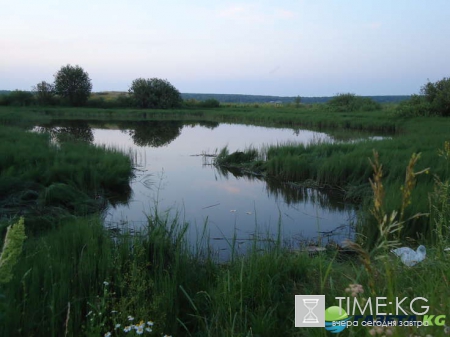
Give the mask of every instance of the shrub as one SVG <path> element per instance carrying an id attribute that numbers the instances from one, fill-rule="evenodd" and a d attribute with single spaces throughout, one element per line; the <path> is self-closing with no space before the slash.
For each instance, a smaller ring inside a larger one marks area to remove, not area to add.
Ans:
<path id="1" fill-rule="evenodd" d="M 444 78 L 434 83 L 429 82 L 424 85 L 421 89 L 421 93 L 424 97 L 426 101 L 430 104 L 431 109 L 437 114 L 443 116 L 450 116 L 450 78 Z"/>
<path id="2" fill-rule="evenodd" d="M 90 98 L 88 99 L 86 104 L 88 107 L 99 108 L 105 108 L 110 107 L 108 106 L 112 104 L 107 104 L 110 102 L 108 102 L 102 97 L 97 97 L 93 98 Z"/>
<path id="3" fill-rule="evenodd" d="M 129 92 L 133 99 L 136 106 L 142 108 L 157 108 L 164 109 L 178 107 L 182 101 L 180 93 L 172 84 L 166 80 L 155 78 L 148 79 L 138 78 L 133 81 L 129 90 Z"/>
<path id="4" fill-rule="evenodd" d="M 183 102 L 185 107 L 189 108 L 194 107 L 198 107 L 199 105 L 199 101 L 195 100 L 197 99 L 192 98 L 190 99 L 184 100 L 184 102 Z"/>
<path id="5" fill-rule="evenodd" d="M 121 94 L 115 99 L 114 104 L 115 106 L 120 107 L 132 107 L 133 105 L 133 99 L 129 95 Z"/>
<path id="6" fill-rule="evenodd" d="M 402 101 L 396 108 L 396 114 L 403 117 L 425 116 L 429 116 L 434 115 L 433 110 L 430 103 L 422 96 L 416 95 L 412 95 L 410 99 L 406 101 Z"/>
<path id="7" fill-rule="evenodd" d="M 220 107 L 220 102 L 216 99 L 209 99 L 200 103 L 201 108 L 202 107 L 209 108 L 213 108 Z"/>
<path id="8" fill-rule="evenodd" d="M 335 96 L 327 103 L 331 110 L 340 112 L 363 111 L 372 111 L 381 109 L 381 105 L 370 98 L 366 97 L 361 97 L 351 93 L 342 93 L 344 94 L 339 94 Z"/>
<path id="9" fill-rule="evenodd" d="M 1 100 L 0 105 L 13 106 L 27 106 L 31 105 L 34 101 L 34 99 L 33 94 L 27 91 L 15 90 L 8 95 L 3 95 Z"/>

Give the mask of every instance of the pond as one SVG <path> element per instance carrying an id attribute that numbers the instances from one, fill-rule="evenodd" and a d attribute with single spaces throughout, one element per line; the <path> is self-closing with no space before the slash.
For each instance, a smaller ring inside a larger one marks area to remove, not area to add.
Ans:
<path id="1" fill-rule="evenodd" d="M 157 121 L 127 122 L 64 122 L 60 121 L 41 127 L 56 137 L 69 136 L 95 144 L 119 148 L 132 154 L 136 165 L 135 176 L 131 183 L 132 194 L 120 202 L 112 202 L 104 214 L 105 225 L 111 228 L 139 230 L 147 225 L 147 217 L 157 208 L 160 213 L 169 212 L 171 218 L 177 214 L 180 220 L 190 224 L 187 234 L 191 244 L 195 246 L 202 236 L 221 259 L 226 258 L 234 241 L 236 250 L 243 252 L 255 238 L 261 241 L 281 237 L 284 243 L 297 247 L 300 242 L 318 242 L 327 243 L 329 239 L 338 242 L 353 235 L 353 225 L 356 212 L 355 205 L 345 202 L 337 192 L 327 189 L 300 188 L 291 185 L 216 168 L 212 163 L 214 154 L 227 145 L 230 152 L 251 147 L 259 148 L 272 144 L 289 142 L 308 143 L 314 141 L 333 141 L 332 137 L 324 133 L 310 131 L 208 122 Z"/>

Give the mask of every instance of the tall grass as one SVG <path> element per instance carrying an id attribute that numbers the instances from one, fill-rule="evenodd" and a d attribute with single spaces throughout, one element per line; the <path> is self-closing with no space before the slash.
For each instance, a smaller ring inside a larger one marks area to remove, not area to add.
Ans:
<path id="1" fill-rule="evenodd" d="M 42 220 L 45 216 L 67 211 L 73 214 L 86 214 L 98 210 L 103 198 L 118 192 L 129 190 L 129 180 L 132 174 L 132 164 L 131 159 L 118 150 L 95 147 L 91 145 L 75 142 L 67 142 L 51 145 L 48 135 L 26 132 L 18 128 L 8 127 L 0 127 L 0 181 L 0 208 L 2 215 L 11 217 L 20 214 L 29 216 L 33 215 Z M 42 221 L 38 221 L 35 225 L 42 225 Z M 47 222 L 52 221 L 51 216 Z"/>
<path id="2" fill-rule="evenodd" d="M 383 172 L 379 159 L 374 159 L 373 166 L 375 173 L 372 178 L 373 210 L 376 219 L 378 233 L 374 250 L 363 241 L 348 245 L 362 258 L 347 258 L 335 249 L 313 256 L 297 251 L 290 251 L 279 242 L 265 245 L 255 241 L 245 255 L 234 255 L 233 260 L 219 264 L 211 255 L 191 251 L 187 244 L 186 234 L 187 226 L 176 214 L 162 213 L 156 209 L 149 215 L 147 230 L 131 235 L 125 232 L 113 234 L 105 229 L 97 218 L 79 218 L 65 223 L 61 228 L 50 231 L 45 236 L 28 238 L 14 271 L 12 281 L 1 286 L 2 298 L 0 335 L 69 336 L 101 336 L 108 332 L 120 336 L 131 315 L 134 322 L 153 320 L 153 335 L 170 334 L 178 336 L 327 336 L 325 329 L 302 329 L 294 327 L 294 294 L 325 294 L 328 306 L 336 305 L 335 296 L 356 296 L 361 300 L 368 297 L 385 296 L 390 300 L 396 297 L 426 297 L 430 306 L 430 315 L 448 314 L 450 304 L 450 292 L 447 281 L 450 276 L 450 263 L 443 248 L 450 244 L 446 236 L 433 231 L 436 245 L 427 247 L 427 258 L 412 268 L 405 266 L 388 251 L 400 243 L 396 234 L 400 223 L 402 232 L 409 224 L 399 218 L 400 210 L 392 216 L 383 208 L 385 198 Z M 347 328 L 345 336 L 372 336 L 371 328 L 361 327 Z M 421 327 L 421 336 L 428 333 L 438 337 L 444 334 L 444 326 Z M 432 203 L 440 210 L 439 218 L 446 228 L 450 220 L 448 208 L 441 208 L 441 203 Z M 416 329 L 399 327 L 391 332 L 396 336 L 410 336 Z M 413 184 L 405 185 L 407 192 L 400 204 L 407 203 L 415 192 Z M 411 162 L 405 183 L 417 175 L 416 162 Z M 437 182 L 437 192 L 446 186 Z M 120 329 L 113 329 L 116 323 L 122 324 Z"/>
<path id="3" fill-rule="evenodd" d="M 85 120 L 100 119 L 131 120 L 162 119 L 201 120 L 231 123 L 246 123 L 254 125 L 300 128 L 305 127 L 321 130 L 331 130 L 340 128 L 345 130 L 387 132 L 392 133 L 402 129 L 402 119 L 395 115 L 395 109 L 390 107 L 377 111 L 354 111 L 336 112 L 328 109 L 326 105 L 317 104 L 300 109 L 293 107 L 284 107 L 276 108 L 271 105 L 261 108 L 238 106 L 214 108 L 205 109 L 201 107 L 194 109 L 189 108 L 183 109 L 160 110 L 154 109 L 114 109 L 55 107 L 24 107 L 20 108 L 8 107 L 0 107 L 0 117 L 4 115 L 11 115 L 12 111 L 34 117 L 39 116 L 43 118 L 66 119 L 81 119 Z"/>
<path id="4" fill-rule="evenodd" d="M 447 254 L 449 221 L 449 145 L 438 151 L 448 136 L 448 120 L 440 118 L 406 120 L 390 116 L 388 111 L 365 113 L 321 113 L 316 107 L 297 109 L 262 109 L 239 107 L 211 110 L 207 118 L 223 121 L 241 121 L 271 125 L 338 127 L 348 129 L 397 130 L 402 132 L 392 139 L 346 144 L 318 144 L 307 146 L 275 146 L 265 151 L 267 172 L 288 179 L 314 178 L 322 184 L 340 185 L 370 203 L 374 189 L 369 180 L 383 182 L 384 193 L 375 194 L 383 216 L 362 217 L 360 221 L 366 240 L 359 241 L 352 246 L 362 259 L 345 258 L 339 250 L 330 250 L 316 257 L 300 252 L 293 253 L 280 245 L 262 246 L 256 242 L 244 257 L 236 254 L 230 262 L 218 264 L 209 253 L 192 253 L 186 243 L 186 224 L 176 216 L 169 218 L 156 211 L 148 217 L 148 231 L 138 234 L 119 233 L 112 236 L 96 217 L 63 219 L 60 227 L 39 236 L 29 235 L 18 262 L 13 269 L 13 280 L 0 286 L 0 335 L 71 336 L 101 336 L 108 332 L 124 335 L 123 330 L 114 330 L 115 323 L 127 323 L 129 314 L 136 320 L 154 320 L 154 335 L 169 334 L 179 336 L 327 336 L 325 329 L 299 329 L 294 327 L 294 294 L 326 294 L 327 306 L 335 305 L 334 296 L 345 296 L 359 288 L 348 284 L 359 284 L 366 292 L 354 296 L 426 297 L 429 301 L 431 315 L 447 314 L 450 307 L 450 264 Z M 36 202 L 56 195 L 58 202 L 67 205 L 66 194 L 58 191 L 58 184 L 64 184 L 64 190 L 88 195 L 120 184 L 130 173 L 130 163 L 121 155 L 72 144 L 49 148 L 47 136 L 24 133 L 21 129 L 1 128 L 1 175 L 0 186 L 10 205 L 16 205 L 15 214 L 32 211 Z M 135 119 L 164 117 L 195 118 L 206 116 L 204 111 L 175 111 L 168 115 L 160 112 L 82 109 L 53 109 L 35 111 L 43 116 L 71 118 L 76 116 Z M 412 268 L 406 267 L 388 253 L 390 240 L 414 247 L 426 241 L 428 258 Z M 383 223 L 385 216 L 401 211 L 404 204 L 403 219 L 409 219 L 422 209 L 431 213 L 425 222 L 408 221 L 402 224 L 403 237 L 395 238 L 395 221 Z M 409 336 L 414 333 L 442 336 L 445 327 L 435 326 L 418 331 L 412 328 L 397 328 L 393 333 L 398 336 Z M 383 163 L 382 176 L 375 180 L 369 160 L 375 147 L 380 154 L 376 169 Z M 404 169 L 409 164 L 416 173 L 430 167 L 430 174 L 421 174 L 412 185 Z M 370 336 L 370 328 L 358 327 L 345 330 L 347 336 Z M 8 109 L 0 108 L 0 116 L 7 114 L 9 124 L 19 123 Z M 410 154 L 420 152 L 422 158 L 411 166 Z M 116 166 L 118 175 L 110 176 L 102 170 Z M 406 207 L 402 186 L 412 192 Z M 370 238 L 383 249 L 373 249 Z M 25 216 L 25 226 L 31 226 L 32 220 Z M 22 116 L 35 114 L 21 109 Z M 54 217 L 49 215 L 48 223 L 53 223 Z M 2 215 L 8 209 L 2 204 Z M 39 226 L 43 219 L 33 222 Z"/>
<path id="5" fill-rule="evenodd" d="M 219 264 L 210 255 L 192 251 L 187 245 L 186 234 L 187 227 L 178 216 L 163 215 L 156 209 L 149 215 L 147 229 L 134 235 L 124 232 L 112 235 L 96 217 L 74 219 L 42 236 L 28 238 L 13 272 L 13 279 L 1 285 L 2 298 L 0 333 L 4 335 L 97 336 L 110 332 L 123 336 L 123 330 L 114 330 L 115 323 L 128 324 L 131 315 L 135 321 L 154 320 L 153 330 L 156 334 L 169 333 L 178 336 L 266 336 L 283 335 L 327 336 L 324 329 L 301 330 L 294 327 L 294 294 L 325 294 L 329 305 L 334 305 L 333 298 L 351 292 L 357 296 L 385 296 L 389 299 L 396 297 L 424 297 L 428 299 L 432 314 L 445 314 L 450 305 L 450 291 L 446 281 L 450 275 L 448 259 L 443 249 L 449 243 L 445 236 L 434 230 L 437 246 L 428 246 L 427 259 L 413 268 L 406 267 L 389 254 L 389 249 L 399 245 L 397 232 L 409 225 L 402 218 L 401 211 L 388 214 L 384 208 L 383 168 L 376 156 L 372 166 L 375 172 L 371 181 L 372 191 L 374 195 L 372 211 L 377 222 L 378 234 L 374 248 L 364 242 L 348 244 L 361 256 L 361 263 L 356 259 L 343 259 L 338 251 L 329 251 L 316 257 L 301 252 L 293 253 L 282 246 L 279 240 L 273 244 L 264 245 L 256 241 L 245 255 L 235 255 L 231 261 Z M 414 185 L 409 183 L 417 176 L 417 161 L 414 156 L 407 168 L 402 204 L 407 204 L 415 192 Z M 430 205 L 439 209 L 439 219 L 448 226 L 450 212 L 439 203 Z M 360 327 L 347 330 L 348 336 L 370 336 L 370 328 Z M 444 326 L 426 327 L 426 333 L 443 335 Z M 408 336 L 412 331 L 407 328 L 396 328 L 396 336 Z M 437 181 L 437 190 L 445 189 L 445 183 Z"/>
<path id="6" fill-rule="evenodd" d="M 443 146 L 448 137 L 447 130 L 448 124 L 447 120 L 440 118 L 435 119 L 410 121 L 404 127 L 412 131 L 408 133 L 379 140 L 364 140 L 348 143 L 338 142 L 332 143 L 318 142 L 307 144 L 297 144 L 293 143 L 272 145 L 251 155 L 258 160 L 233 164 L 251 171 L 264 173 L 268 177 L 273 177 L 283 181 L 297 182 L 314 181 L 318 186 L 339 188 L 343 190 L 346 198 L 365 203 L 370 199 L 371 191 L 369 181 L 372 171 L 368 160 L 372 155 L 374 149 L 380 153 L 380 161 L 383 162 L 386 194 L 385 202 L 386 210 L 390 211 L 401 208 L 402 193 L 401 188 L 404 183 L 405 176 L 404 167 L 408 164 L 410 153 L 421 153 L 421 157 L 417 164 L 418 171 L 429 168 L 426 174 L 420 176 L 414 182 L 416 193 L 412 197 L 411 204 L 403 208 L 404 216 L 408 218 L 417 213 L 427 213 L 429 209 L 428 195 L 433 192 L 435 184 L 435 176 L 446 177 L 449 172 L 448 164 L 440 159 L 438 149 Z M 429 237 L 431 228 L 427 219 L 411 219 L 411 225 L 405 230 L 405 235 L 417 238 L 419 233 Z M 224 154 L 217 164 L 224 162 L 229 166 L 237 154 Z"/>

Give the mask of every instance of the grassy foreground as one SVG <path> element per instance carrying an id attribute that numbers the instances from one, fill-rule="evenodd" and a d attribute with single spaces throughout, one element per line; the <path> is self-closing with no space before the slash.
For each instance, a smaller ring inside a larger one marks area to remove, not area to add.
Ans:
<path id="1" fill-rule="evenodd" d="M 294 327 L 294 294 L 326 294 L 326 306 L 337 305 L 336 296 L 354 296 L 359 299 L 385 295 L 389 299 L 408 297 L 404 307 L 415 297 L 426 297 L 432 315 L 448 315 L 450 307 L 450 261 L 445 250 L 450 244 L 447 239 L 450 220 L 450 192 L 448 174 L 450 147 L 444 147 L 448 120 L 442 118 L 400 119 L 384 111 L 371 113 L 311 114 L 313 110 L 291 109 L 279 110 L 245 107 L 227 109 L 210 110 L 209 119 L 276 125 L 335 127 L 347 129 L 402 131 L 393 138 L 381 141 L 331 145 L 319 144 L 308 147 L 282 146 L 267 150 L 267 163 L 272 162 L 274 175 L 286 174 L 286 180 L 308 168 L 311 177 L 323 183 L 362 187 L 372 220 L 362 219 L 361 227 L 370 227 L 374 234 L 370 246 L 363 240 L 351 245 L 356 254 L 348 257 L 333 249 L 316 256 L 286 250 L 279 241 L 267 246 L 256 242 L 246 256 L 236 256 L 226 264 L 218 264 L 203 243 L 203 249 L 191 250 L 185 237 L 186 226 L 175 214 L 171 219 L 155 211 L 149 216 L 147 230 L 138 235 L 109 233 L 96 216 L 84 217 L 80 216 L 62 219 L 58 228 L 50 229 L 43 235 L 28 234 L 9 281 L 0 283 L 0 336 L 93 336 L 142 334 L 158 336 L 166 334 L 176 336 L 331 336 L 325 329 L 302 329 Z M 130 163 L 121 155 L 69 143 L 62 149 L 48 147 L 48 137 L 40 135 L 32 138 L 21 129 L 1 129 L 5 142 L 12 139 L 2 150 L 6 165 L 4 185 L 11 181 L 40 181 L 35 201 L 47 200 L 42 193 L 57 181 L 89 196 L 90 191 L 98 192 L 129 176 Z M 430 214 L 427 221 L 427 259 L 413 267 L 406 267 L 388 251 L 400 244 L 400 233 L 413 232 L 415 221 L 404 221 L 416 212 L 415 203 L 420 203 Z M 131 111 L 55 110 L 17 110 L 22 116 L 37 114 L 42 118 L 72 118 L 86 113 L 89 118 L 98 118 L 98 114 L 109 114 L 111 118 L 139 119 L 156 117 L 164 112 Z M 444 336 L 445 326 L 399 327 L 390 331 L 359 327 L 348 328 L 338 336 L 399 336 Z M 207 112 L 182 110 L 164 118 L 200 118 Z M 0 116 L 4 122 L 14 124 L 14 112 L 0 110 Z M 118 174 L 111 177 L 102 174 L 104 166 L 118 165 Z M 373 157 L 374 147 L 379 151 L 384 175 Z M 410 159 L 413 152 L 422 152 L 420 160 L 411 164 Z M 414 175 L 430 166 L 430 174 Z M 25 212 L 25 227 L 31 226 Z M 403 205 L 408 213 L 401 216 Z M 411 169 L 409 175 L 405 173 L 405 166 Z M 19 144 L 25 144 L 21 155 Z M 371 157 L 375 167 L 367 163 Z M 78 170 L 78 163 L 87 165 Z M 369 176 L 375 184 L 368 183 Z M 46 144 L 47 150 L 38 144 Z"/>
<path id="2" fill-rule="evenodd" d="M 374 213 L 380 221 L 377 225 L 380 235 L 371 251 L 357 244 L 351 244 L 356 253 L 348 257 L 333 249 L 313 257 L 306 253 L 289 251 L 279 242 L 263 245 L 255 241 L 252 248 L 245 256 L 234 255 L 227 264 L 218 264 L 208 252 L 206 241 L 195 250 L 188 246 L 185 238 L 186 226 L 176 217 L 161 216 L 156 209 L 149 217 L 147 229 L 139 234 L 131 235 L 126 233 L 111 235 L 97 218 L 80 218 L 70 221 L 41 237 L 27 238 L 10 282 L 0 285 L 1 299 L 0 335 L 69 336 L 122 336 L 140 333 L 157 336 L 164 334 L 176 336 L 330 336 L 323 328 L 294 328 L 294 296 L 298 294 L 326 294 L 326 306 L 337 305 L 336 296 L 353 296 L 361 301 L 368 297 L 385 296 L 389 299 L 408 297 L 404 307 L 415 297 L 425 297 L 428 301 L 430 315 L 446 315 L 450 306 L 450 262 L 444 249 L 449 243 L 446 235 L 450 218 L 449 196 L 449 180 L 436 186 L 440 194 L 432 205 L 436 216 L 435 244 L 427 250 L 427 259 L 414 267 L 405 266 L 388 251 L 398 245 L 396 230 L 406 225 L 393 219 L 379 206 L 382 195 L 382 181 L 378 172 L 374 175 Z M 380 329 L 380 335 L 407 336 L 442 336 L 446 326 L 398 327 L 394 329 Z M 360 326 L 347 329 L 338 336 L 373 336 L 378 330 Z M 396 309 L 388 305 L 387 312 Z M 375 164 L 376 173 L 380 166 Z"/>

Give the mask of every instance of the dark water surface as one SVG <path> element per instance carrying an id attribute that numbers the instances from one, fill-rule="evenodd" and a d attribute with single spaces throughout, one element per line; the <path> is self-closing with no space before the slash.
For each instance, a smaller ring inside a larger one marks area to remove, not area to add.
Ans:
<path id="1" fill-rule="evenodd" d="M 63 126 L 57 123 L 44 128 L 57 138 L 68 136 L 96 144 L 119 148 L 132 153 L 136 163 L 136 175 L 131 184 L 132 194 L 127 203 L 117 204 L 109 206 L 104 216 L 106 226 L 121 229 L 130 228 L 137 230 L 144 228 L 147 223 L 147 217 L 157 207 L 160 213 L 170 210 L 171 217 L 178 213 L 180 219 L 190 223 L 188 236 L 194 246 L 202 233 L 206 232 L 207 241 L 222 257 L 228 255 L 231 242 L 235 237 L 238 249 L 244 251 L 247 243 L 256 236 L 260 239 L 276 238 L 279 233 L 284 241 L 295 246 L 306 240 L 321 240 L 326 243 L 331 237 L 338 242 L 353 234 L 351 227 L 355 217 L 355 206 L 344 202 L 334 191 L 308 188 L 298 188 L 288 185 L 218 169 L 211 165 L 213 158 L 200 155 L 213 153 L 227 145 L 230 152 L 251 146 L 259 148 L 272 144 L 288 142 L 307 143 L 313 141 L 333 141 L 327 134 L 310 131 L 205 122 L 187 124 L 179 121 L 147 121 L 143 122 L 108 123 L 72 122 Z"/>

